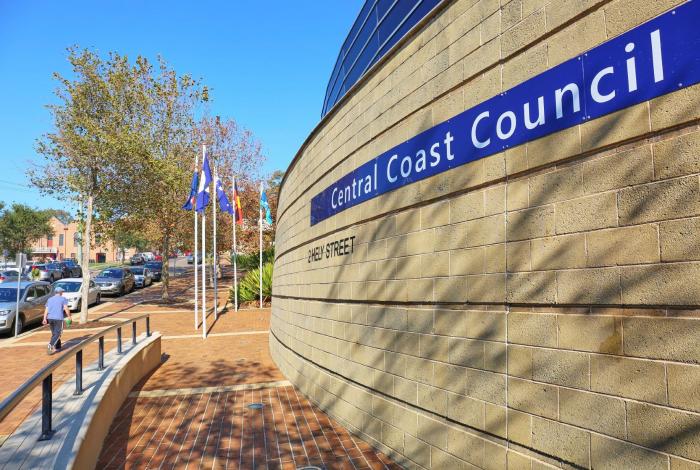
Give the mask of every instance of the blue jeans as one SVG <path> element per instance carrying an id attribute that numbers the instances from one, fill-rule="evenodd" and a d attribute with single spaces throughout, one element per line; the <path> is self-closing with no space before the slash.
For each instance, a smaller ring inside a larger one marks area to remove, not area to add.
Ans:
<path id="1" fill-rule="evenodd" d="M 63 320 L 58 320 L 50 319 L 48 320 L 52 335 L 51 334 L 50 345 L 52 346 L 57 350 L 61 349 L 61 339 L 60 339 L 63 329 Z"/>

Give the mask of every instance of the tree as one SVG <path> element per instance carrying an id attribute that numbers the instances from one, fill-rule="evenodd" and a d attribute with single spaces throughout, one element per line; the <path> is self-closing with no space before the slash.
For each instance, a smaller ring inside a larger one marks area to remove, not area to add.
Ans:
<path id="1" fill-rule="evenodd" d="M 47 134 L 37 142 L 37 151 L 45 157 L 45 164 L 29 171 L 30 181 L 43 191 L 68 201 L 79 202 L 81 215 L 82 263 L 84 270 L 80 322 L 87 321 L 90 245 L 94 235 L 93 216 L 97 213 L 114 219 L 128 210 L 131 194 L 128 190 L 144 171 L 143 158 L 145 152 L 144 129 L 150 115 L 150 99 L 146 87 L 151 68 L 147 61 L 139 57 L 134 65 L 130 65 L 126 57 L 113 53 L 104 61 L 92 51 L 70 48 L 68 57 L 75 78 L 71 80 L 54 73 L 60 85 L 56 93 L 60 103 L 49 107 L 53 115 L 55 131 Z"/>
<path id="2" fill-rule="evenodd" d="M 0 244 L 3 248 L 8 250 L 11 256 L 21 253 L 27 253 L 32 243 L 40 238 L 55 234 L 49 222 L 52 215 L 50 211 L 36 210 L 22 204 L 14 203 L 9 210 L 4 210 L 0 216 Z M 1 211 L 4 205 L 0 207 Z"/>

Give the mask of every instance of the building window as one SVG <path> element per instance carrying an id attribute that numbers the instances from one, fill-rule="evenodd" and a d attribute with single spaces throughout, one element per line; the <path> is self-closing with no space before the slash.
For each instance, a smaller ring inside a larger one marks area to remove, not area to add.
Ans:
<path id="1" fill-rule="evenodd" d="M 59 243 L 58 241 L 59 246 L 63 246 L 64 244 L 64 236 L 63 234 L 59 234 Z"/>
<path id="2" fill-rule="evenodd" d="M 48 235 L 47 238 L 47 247 L 52 247 L 53 245 L 53 235 Z"/>
<path id="3" fill-rule="evenodd" d="M 74 235 L 73 239 L 73 243 L 75 247 L 79 246 L 80 242 L 80 235 L 77 231 Z"/>

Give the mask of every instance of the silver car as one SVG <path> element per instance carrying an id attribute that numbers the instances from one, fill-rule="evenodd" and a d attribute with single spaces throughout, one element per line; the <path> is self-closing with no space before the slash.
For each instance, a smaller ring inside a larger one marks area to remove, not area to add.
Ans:
<path id="1" fill-rule="evenodd" d="M 37 281 L 23 281 L 19 283 L 20 297 L 18 323 L 18 331 L 21 332 L 25 325 L 32 323 L 41 322 L 46 302 L 51 297 L 51 287 L 47 282 Z M 17 283 L 0 283 L 0 333 L 10 332 L 14 332 L 14 325 L 16 309 L 17 287 Z"/>
<path id="2" fill-rule="evenodd" d="M 4 271 L 0 271 L 0 283 L 15 282 L 15 284 L 18 280 L 18 272 L 15 270 L 8 270 Z M 25 275 L 21 276 L 21 280 L 31 280 Z"/>
<path id="3" fill-rule="evenodd" d="M 146 287 L 152 285 L 153 281 L 153 277 L 152 273 L 150 269 L 145 267 L 135 267 L 133 266 L 128 269 L 134 274 L 135 287 Z"/>
<path id="4" fill-rule="evenodd" d="M 82 278 L 70 278 L 58 281 L 52 285 L 52 292 L 59 287 L 64 290 L 63 296 L 67 299 L 69 310 L 80 310 L 82 299 Z M 101 293 L 95 282 L 91 280 L 88 295 L 88 305 L 99 304 L 101 301 Z"/>
<path id="5" fill-rule="evenodd" d="M 36 268 L 39 272 L 39 276 L 38 280 L 45 281 L 52 283 L 58 280 L 63 278 L 63 272 L 61 268 L 58 264 L 54 263 L 44 263 L 40 264 L 33 264 L 28 268 L 27 275 L 31 278 L 32 271 Z"/>

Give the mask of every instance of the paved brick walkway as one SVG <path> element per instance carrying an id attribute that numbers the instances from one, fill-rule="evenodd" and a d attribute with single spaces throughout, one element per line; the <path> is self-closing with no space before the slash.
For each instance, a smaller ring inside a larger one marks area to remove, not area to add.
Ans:
<path id="1" fill-rule="evenodd" d="M 64 337 L 70 345 L 117 321 L 150 312 L 152 329 L 162 333 L 163 360 L 160 367 L 138 384 L 114 420 L 97 468 L 181 468 L 294 469 L 307 466 L 331 469 L 399 468 L 384 456 L 375 452 L 368 444 L 354 437 L 310 403 L 288 383 L 270 359 L 268 347 L 269 310 L 252 309 L 238 312 L 226 311 L 215 321 L 213 311 L 207 316 L 208 339 L 201 339 L 201 329 L 195 331 L 192 306 L 182 303 L 166 306 L 152 304 L 160 292 L 157 285 L 118 299 L 110 299 L 90 311 L 89 317 L 96 327 L 83 330 L 67 330 Z M 41 327 L 19 338 L 0 340 L 0 352 L 11 355 L 17 368 L 0 382 L 0 400 L 54 357 L 46 356 L 44 348 L 50 334 Z M 0 435 L 11 433 L 40 402 L 39 390 L 35 390 L 0 426 Z M 174 281 L 174 290 L 180 297 L 191 296 L 188 279 L 181 278 Z M 55 375 L 54 384 L 59 384 L 73 376 L 72 360 Z M 224 281 L 220 287 L 220 305 L 225 305 L 228 287 Z M 87 362 L 96 360 L 97 350 L 85 352 Z M 261 409 L 247 408 L 251 403 L 262 403 Z M 117 339 L 108 337 L 107 348 Z M 212 307 L 213 296 L 209 297 L 207 306 Z"/>

